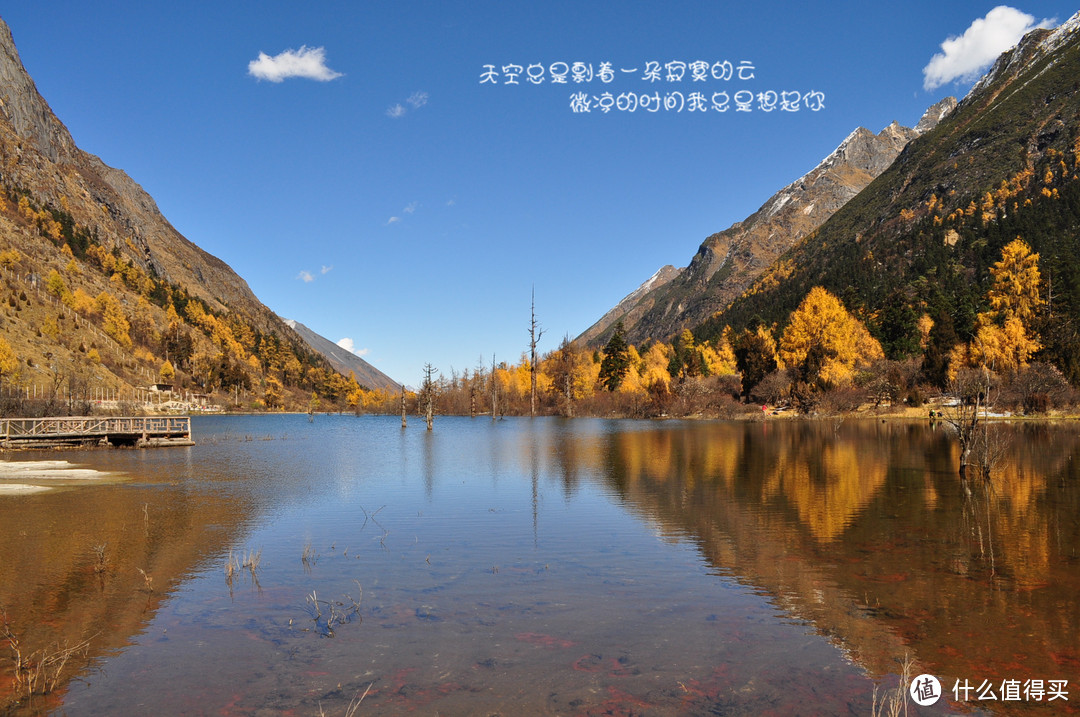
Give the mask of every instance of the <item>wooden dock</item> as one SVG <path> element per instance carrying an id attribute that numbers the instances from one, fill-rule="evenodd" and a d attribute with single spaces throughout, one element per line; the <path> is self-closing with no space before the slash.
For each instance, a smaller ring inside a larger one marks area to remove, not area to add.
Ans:
<path id="1" fill-rule="evenodd" d="M 126 446 L 135 447 L 180 446 L 194 445 L 191 437 L 190 416 L 153 416 L 149 417 L 59 417 L 37 418 L 0 418 L 0 448 L 34 448 L 38 447 L 106 445 L 116 447 Z"/>

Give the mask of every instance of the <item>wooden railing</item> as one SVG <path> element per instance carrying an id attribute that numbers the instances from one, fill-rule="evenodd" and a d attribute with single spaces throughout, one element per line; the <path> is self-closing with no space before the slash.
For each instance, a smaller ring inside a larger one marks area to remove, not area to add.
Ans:
<path id="1" fill-rule="evenodd" d="M 120 435 L 150 438 L 159 437 L 190 437 L 190 416 L 154 416 L 150 417 L 59 417 L 37 418 L 0 418 L 0 439 L 7 441 L 15 440 L 101 438 Z"/>

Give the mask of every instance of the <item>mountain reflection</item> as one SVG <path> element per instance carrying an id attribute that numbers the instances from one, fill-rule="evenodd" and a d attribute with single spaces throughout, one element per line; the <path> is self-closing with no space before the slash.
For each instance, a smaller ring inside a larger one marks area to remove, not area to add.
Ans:
<path id="1" fill-rule="evenodd" d="M 133 485 L 130 480 L 104 485 L 68 486 L 26 496 L 5 496 L 0 502 L 0 642 L 0 714 L 19 706 L 30 712 L 41 712 L 60 705 L 67 680 L 82 668 L 128 644 L 146 626 L 169 594 L 210 556 L 220 555 L 234 538 L 241 523 L 251 515 L 251 502 L 223 492 L 194 492 L 159 474 L 156 485 Z M 15 645 L 4 639 L 3 621 L 18 642 L 19 655 L 33 667 L 43 658 L 88 640 L 88 651 L 74 655 L 59 673 L 55 692 L 28 697 L 12 672 Z"/>
<path id="2" fill-rule="evenodd" d="M 496 422 L 441 418 L 432 433 L 376 418 L 287 416 L 207 420 L 197 449 L 77 453 L 79 463 L 127 476 L 123 481 L 0 499 L 0 606 L 25 652 L 90 641 L 90 654 L 67 668 L 84 679 L 17 706 L 7 641 L 0 640 L 0 712 L 122 713 L 133 705 L 182 703 L 195 712 L 236 699 L 246 708 L 317 713 L 322 699 L 342 702 L 375 683 L 365 709 L 439 708 L 499 712 L 501 695 L 523 695 L 540 679 L 546 686 L 528 701 L 534 712 L 578 713 L 601 686 L 611 712 L 646 703 L 659 714 L 796 707 L 808 699 L 863 712 L 872 686 L 848 660 L 875 677 L 896 673 L 905 654 L 950 689 L 955 680 L 1072 679 L 1080 672 L 1080 574 L 1080 477 L 1077 472 L 1080 432 L 1068 425 L 1004 425 L 1009 450 L 988 484 L 960 482 L 955 439 L 944 428 L 921 423 L 767 421 L 747 423 L 523 419 Z M 356 595 L 363 587 L 363 618 L 331 642 L 304 629 L 306 595 Z M 261 590 L 232 591 L 222 571 L 227 552 L 266 545 Z M 822 694 L 789 692 L 789 674 L 799 668 Z M 316 568 L 302 561 L 313 542 Z M 104 545 L 106 565 L 101 568 L 95 547 Z M 376 666 L 358 679 L 355 665 Z M 1024 706 L 997 703 L 995 713 Z M 340 695 L 332 686 L 353 681 Z"/>
<path id="3" fill-rule="evenodd" d="M 850 421 L 843 423 L 777 422 L 742 424 L 665 424 L 651 430 L 595 433 L 586 438 L 570 433 L 560 433 L 559 468 L 568 484 L 584 473 L 596 475 L 631 508 L 659 524 L 664 534 L 692 539 L 715 570 L 759 589 L 793 617 L 810 622 L 874 674 L 897 672 L 897 660 L 910 653 L 920 668 L 944 679 L 1065 679 L 1080 673 L 1080 611 L 1076 597 L 1080 582 L 1076 564 L 1080 542 L 1080 494 L 1075 457 L 1080 445 L 1077 430 L 1062 426 L 1002 426 L 1012 444 L 989 484 L 962 485 L 957 473 L 957 446 L 941 426 Z"/>

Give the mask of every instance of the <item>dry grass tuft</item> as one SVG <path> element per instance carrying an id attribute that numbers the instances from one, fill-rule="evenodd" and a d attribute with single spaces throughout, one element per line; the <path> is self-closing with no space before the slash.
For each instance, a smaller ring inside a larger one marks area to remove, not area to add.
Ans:
<path id="1" fill-rule="evenodd" d="M 10 650 L 16 691 L 25 695 L 28 699 L 35 695 L 46 695 L 54 691 L 66 675 L 65 668 L 74 659 L 86 658 L 92 637 L 73 646 L 56 644 L 54 648 L 43 648 L 26 653 L 18 637 L 14 634 L 8 621 L 6 611 L 0 610 L 0 641 L 6 641 Z"/>
<path id="2" fill-rule="evenodd" d="M 885 690 L 878 702 L 878 685 L 874 686 L 872 701 L 872 717 L 898 717 L 908 714 L 908 692 L 910 687 L 914 663 L 909 654 L 905 654 L 901 667 L 900 680 L 897 686 L 890 690 Z"/>

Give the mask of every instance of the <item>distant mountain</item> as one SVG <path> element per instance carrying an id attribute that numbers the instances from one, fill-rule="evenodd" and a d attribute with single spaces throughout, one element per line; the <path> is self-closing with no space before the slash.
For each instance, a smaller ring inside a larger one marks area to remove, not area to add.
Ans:
<path id="1" fill-rule="evenodd" d="M 985 310 L 990 266 L 1001 257 L 1001 247 L 1020 236 L 1039 254 L 1044 296 L 1051 303 L 1038 328 L 1044 348 L 1037 358 L 1057 364 L 1075 383 L 1080 379 L 1080 172 L 1080 12 L 1056 30 L 1033 30 L 1014 48 L 1002 54 L 989 72 L 936 127 L 909 143 L 888 169 L 816 230 L 784 254 L 729 307 L 693 327 L 698 338 L 718 337 L 726 324 L 738 329 L 757 322 L 781 325 L 812 287 L 820 285 L 838 295 L 888 347 L 909 346 L 915 314 L 927 312 L 936 323 L 930 340 L 939 353 L 971 338 L 976 314 Z"/>
<path id="2" fill-rule="evenodd" d="M 647 339 L 667 340 L 684 328 L 699 324 L 739 296 L 777 257 L 815 229 L 887 168 L 910 140 L 931 129 L 957 105 L 951 96 L 928 109 L 914 130 L 894 122 L 876 135 L 860 126 L 811 171 L 775 194 L 750 217 L 706 238 L 688 266 L 680 270 L 667 265 L 579 336 L 577 340 L 592 346 L 603 344 L 615 323 L 622 319 L 629 342 L 638 344 Z"/>
<path id="3" fill-rule="evenodd" d="M 183 237 L 161 214 L 154 200 L 126 174 L 80 148 L 40 94 L 21 62 L 8 26 L 0 19 L 0 271 L 5 282 L 0 287 L 0 336 L 14 355 L 0 345 L 0 378 L 10 398 L 13 385 L 27 388 L 26 395 L 85 395 L 133 398 L 137 388 L 159 380 L 163 368 L 171 384 L 276 408 L 309 400 L 310 392 L 338 396 L 341 382 L 327 361 L 310 349 L 301 337 L 256 298 L 245 281 L 224 262 Z M 23 410 L 3 404 L 1 410 Z"/>
<path id="4" fill-rule="evenodd" d="M 398 391 L 401 385 L 360 357 L 318 334 L 299 322 L 285 318 L 285 323 L 297 333 L 312 349 L 326 358 L 334 369 L 344 376 L 354 373 L 358 383 L 370 389 L 383 389 L 391 391 Z"/>

